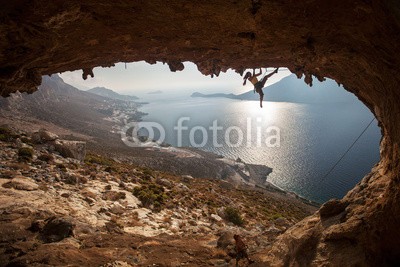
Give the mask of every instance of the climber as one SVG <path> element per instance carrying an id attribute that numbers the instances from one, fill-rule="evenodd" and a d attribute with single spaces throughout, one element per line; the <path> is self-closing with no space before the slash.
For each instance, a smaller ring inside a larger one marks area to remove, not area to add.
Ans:
<path id="1" fill-rule="evenodd" d="M 238 267 L 240 259 L 244 259 L 245 258 L 248 260 L 249 264 L 254 263 L 249 257 L 247 253 L 247 247 L 239 235 L 234 235 L 235 242 L 236 260 L 236 267 Z"/>
<path id="2" fill-rule="evenodd" d="M 262 73 L 262 71 L 260 67 L 260 71 L 257 75 L 255 72 L 255 69 L 253 69 L 253 74 L 250 73 L 252 72 L 247 72 L 243 78 L 244 80 L 243 85 L 246 85 L 247 80 L 249 80 L 254 86 L 254 91 L 258 93 L 260 96 L 260 106 L 262 109 L 262 103 L 264 95 L 263 91 L 262 90 L 265 84 L 269 77 L 270 77 L 276 73 L 277 73 L 279 68 L 277 68 L 271 73 L 265 76 L 260 80 L 262 81 L 258 81 L 257 77 L 261 75 Z"/>

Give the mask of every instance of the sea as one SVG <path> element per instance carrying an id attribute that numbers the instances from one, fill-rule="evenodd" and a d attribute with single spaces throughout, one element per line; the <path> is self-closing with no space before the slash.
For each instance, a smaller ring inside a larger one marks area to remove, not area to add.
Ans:
<path id="1" fill-rule="evenodd" d="M 165 132 L 165 142 L 174 146 L 194 147 L 234 159 L 239 158 L 247 163 L 267 165 L 273 169 L 267 180 L 282 189 L 293 192 L 309 200 L 321 203 L 333 198 L 341 198 L 363 178 L 379 160 L 379 147 L 381 133 L 375 119 L 366 130 L 365 129 L 374 117 L 367 107 L 355 98 L 350 101 L 334 103 L 314 103 L 264 102 L 264 107 L 260 109 L 258 101 L 250 101 L 221 98 L 192 98 L 189 91 L 174 93 L 164 93 L 143 95 L 141 100 L 149 103 L 139 109 L 148 114 L 141 119 L 146 122 L 154 122 L 159 124 Z M 362 135 L 339 163 L 337 163 L 364 130 Z M 156 138 L 161 136 L 156 130 Z M 335 169 L 331 170 L 336 163 Z"/>

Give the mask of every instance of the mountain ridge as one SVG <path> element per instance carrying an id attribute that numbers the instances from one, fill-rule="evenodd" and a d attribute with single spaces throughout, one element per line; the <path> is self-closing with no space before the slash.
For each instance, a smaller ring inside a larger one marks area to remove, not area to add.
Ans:
<path id="1" fill-rule="evenodd" d="M 264 94 L 264 101 L 281 102 L 306 103 L 322 103 L 345 102 L 352 102 L 356 100 L 356 97 L 350 97 L 353 95 L 339 87 L 335 81 L 328 79 L 323 82 L 315 81 L 313 87 L 309 87 L 308 85 L 301 81 L 294 75 L 287 76 L 278 82 L 263 88 Z M 259 101 L 259 95 L 251 90 L 241 94 L 235 94 L 231 93 L 229 94 L 223 93 L 205 94 L 198 92 L 194 92 L 190 97 L 195 97 L 214 98 L 218 97 L 241 100 L 250 100 Z"/>
<path id="2" fill-rule="evenodd" d="M 85 91 L 87 92 L 105 97 L 111 98 L 112 99 L 128 101 L 134 101 L 139 99 L 138 97 L 130 95 L 126 95 L 120 94 L 116 92 L 111 89 L 104 87 L 95 87 Z"/>

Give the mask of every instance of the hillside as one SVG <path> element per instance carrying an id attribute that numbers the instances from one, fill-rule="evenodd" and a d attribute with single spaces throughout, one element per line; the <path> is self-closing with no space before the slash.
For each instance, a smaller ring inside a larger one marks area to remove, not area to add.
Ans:
<path id="1" fill-rule="evenodd" d="M 103 87 L 95 87 L 88 90 L 87 91 L 87 92 L 105 97 L 111 98 L 112 99 L 128 101 L 134 101 L 138 99 L 140 99 L 139 98 L 135 96 L 127 95 L 120 94 L 110 89 Z"/>
<path id="2" fill-rule="evenodd" d="M 36 143 L 33 133 L 11 131 L 0 127 L 0 156 L 2 167 L 0 178 L 1 205 L 0 210 L 0 266 L 56 266 L 60 265 L 82 266 L 179 266 L 183 262 L 188 266 L 233 266 L 235 260 L 233 234 L 240 234 L 248 246 L 251 257 L 259 263 L 279 235 L 301 219 L 313 213 L 317 209 L 288 194 L 265 190 L 244 185 L 236 186 L 218 179 L 199 179 L 146 169 L 127 162 L 119 162 L 112 159 L 91 153 L 87 154 L 84 162 L 64 157 L 53 151 L 53 141 Z M 52 133 L 42 132 L 42 136 L 56 138 Z"/>
<path id="3" fill-rule="evenodd" d="M 143 113 L 138 110 L 140 104 L 130 101 L 116 100 L 82 91 L 66 83 L 57 75 L 43 77 L 43 81 L 38 91 L 30 95 L 17 93 L 7 98 L 0 98 L 0 122 L 18 129 L 32 132 L 44 128 L 63 136 L 64 138 L 86 140 L 89 150 L 115 157 L 121 160 L 128 160 L 140 166 L 150 168 L 154 170 L 165 171 L 180 175 L 187 174 L 200 178 L 205 178 L 209 177 L 218 178 L 238 177 L 252 183 L 264 184 L 272 169 L 264 165 L 262 170 L 247 163 L 246 168 L 255 169 L 255 174 L 251 177 L 241 176 L 242 172 L 237 172 L 238 164 L 222 162 L 217 155 L 195 149 L 150 147 L 128 147 L 121 140 L 120 130 L 127 122 L 139 121 Z"/>
<path id="4" fill-rule="evenodd" d="M 310 87 L 305 83 L 294 75 L 290 75 L 282 80 L 263 89 L 265 95 L 264 97 L 264 101 L 301 103 L 326 103 L 347 102 L 351 102 L 357 100 L 351 94 L 338 86 L 337 83 L 329 79 L 323 82 L 315 80 L 312 87 Z M 193 97 L 199 97 L 212 98 L 219 97 L 242 100 L 252 100 L 259 101 L 259 95 L 250 90 L 250 91 L 237 95 L 233 94 L 216 93 L 214 94 L 204 94 L 196 92 L 191 95 Z"/>
<path id="5" fill-rule="evenodd" d="M 26 94 L 16 93 L 7 98 L 0 98 L 0 104 L 1 116 L 3 123 L 11 123 L 10 119 L 14 117 L 13 121 L 23 123 L 25 128 L 35 130 L 40 126 L 52 129 L 56 128 L 60 131 L 68 132 L 86 138 L 100 141 L 109 138 L 113 135 L 112 131 L 115 125 L 123 123 L 126 120 L 139 120 L 143 114 L 136 109 L 141 105 L 131 102 L 112 99 L 80 90 L 66 83 L 57 75 L 43 76 L 42 83 L 37 92 L 30 94 Z"/>

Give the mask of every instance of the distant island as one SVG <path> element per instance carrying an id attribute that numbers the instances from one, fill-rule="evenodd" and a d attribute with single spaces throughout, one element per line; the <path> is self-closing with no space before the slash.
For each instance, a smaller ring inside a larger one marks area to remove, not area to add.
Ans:
<path id="1" fill-rule="evenodd" d="M 130 95 L 123 95 L 116 92 L 110 89 L 103 87 L 94 87 L 94 88 L 87 90 L 87 92 L 101 96 L 106 97 L 113 99 L 119 100 L 130 101 L 134 101 L 140 98 Z"/>
<path id="2" fill-rule="evenodd" d="M 284 78 L 280 81 L 276 83 L 264 88 L 264 101 L 282 102 L 305 103 L 327 103 L 344 102 L 355 101 L 348 97 L 350 93 L 340 88 L 336 82 L 329 79 L 323 82 L 315 81 L 313 87 L 309 87 L 307 84 L 299 82 L 295 75 L 291 75 Z M 194 92 L 190 97 L 217 98 L 224 98 L 242 100 L 250 100 L 259 101 L 259 95 L 251 90 L 241 94 L 227 94 L 223 93 L 205 94 L 198 92 Z"/>
<path id="3" fill-rule="evenodd" d="M 146 94 L 160 94 L 164 92 L 160 90 L 154 90 L 156 91 L 151 91 Z"/>

